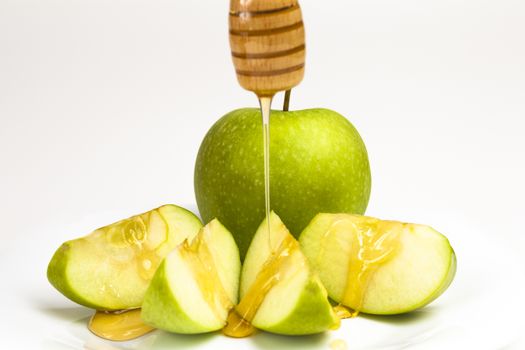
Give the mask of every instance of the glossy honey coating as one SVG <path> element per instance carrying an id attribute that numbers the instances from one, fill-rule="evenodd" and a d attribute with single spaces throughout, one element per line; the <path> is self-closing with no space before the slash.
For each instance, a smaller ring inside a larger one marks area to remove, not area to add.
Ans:
<path id="1" fill-rule="evenodd" d="M 273 96 L 276 92 L 290 89 L 299 84 L 304 76 L 305 54 L 305 35 L 300 5 L 296 0 L 231 0 L 229 18 L 229 34 L 232 57 L 238 80 L 241 86 L 247 90 L 255 92 L 259 96 Z"/>
<path id="2" fill-rule="evenodd" d="M 239 304 L 232 309 L 229 315 L 226 326 L 223 330 L 223 334 L 232 337 L 245 337 L 251 335 L 254 329 L 251 323 L 269 291 L 278 283 L 282 280 L 284 276 L 285 264 L 287 264 L 291 255 L 299 248 L 298 242 L 290 235 L 286 235 L 281 242 L 277 249 L 268 259 L 264 264 L 255 281 L 246 294 L 241 300 Z"/>
<path id="3" fill-rule="evenodd" d="M 135 309 L 131 310 L 124 310 L 117 312 L 111 312 L 97 311 L 90 320 L 88 327 L 94 334 L 105 339 L 116 341 L 124 341 L 134 339 L 146 334 L 154 330 L 154 328 L 142 322 L 140 315 L 142 309 Z"/>

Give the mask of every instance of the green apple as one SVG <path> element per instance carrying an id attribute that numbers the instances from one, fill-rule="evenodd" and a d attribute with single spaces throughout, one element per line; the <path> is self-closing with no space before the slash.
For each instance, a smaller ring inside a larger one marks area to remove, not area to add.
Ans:
<path id="1" fill-rule="evenodd" d="M 342 212 L 363 214 L 366 209 L 370 193 L 371 181 L 369 163 L 366 148 L 359 134 L 349 121 L 336 112 L 326 109 L 312 109 L 292 112 L 272 111 L 270 126 L 270 152 L 271 206 L 280 216 L 295 238 L 318 212 Z M 239 109 L 226 114 L 209 130 L 201 145 L 196 162 L 194 178 L 196 198 L 200 213 L 204 221 L 217 217 L 234 235 L 243 258 L 260 221 L 265 217 L 264 204 L 263 137 L 261 116 L 258 109 Z"/>
<path id="2" fill-rule="evenodd" d="M 335 314 L 327 297 L 327 292 L 319 279 L 311 270 L 297 242 L 277 215 L 272 212 L 270 218 L 270 232 L 266 220 L 259 227 L 248 250 L 242 269 L 240 289 L 240 303 L 236 307 L 236 311 L 246 319 L 246 314 L 251 315 L 248 319 L 254 327 L 269 332 L 288 335 L 301 335 L 318 333 L 336 327 L 339 323 L 339 319 Z"/>
<path id="3" fill-rule="evenodd" d="M 48 279 L 55 288 L 71 300 L 82 305 L 99 310 L 120 310 L 140 307 L 146 290 L 152 277 L 161 261 L 174 247 L 185 239 L 196 235 L 202 225 L 199 219 L 190 211 L 174 205 L 165 205 L 156 209 L 129 218 L 98 229 L 87 236 L 66 242 L 56 251 L 49 264 L 47 272 Z"/>
<path id="4" fill-rule="evenodd" d="M 142 312 L 141 316 L 144 322 L 157 328 L 177 333 L 188 334 L 204 333 L 219 330 L 225 325 L 229 310 L 237 303 L 240 271 L 240 259 L 238 249 L 231 234 L 219 221 L 215 219 L 205 226 L 192 241 L 186 240 L 165 258 L 158 269 L 146 293 L 142 307 Z"/>
<path id="5" fill-rule="evenodd" d="M 301 248 L 315 270 L 319 275 L 331 298 L 351 308 L 365 313 L 386 315 L 404 313 L 423 307 L 441 295 L 452 282 L 456 269 L 456 259 L 455 254 L 447 238 L 428 226 L 381 220 L 365 216 L 345 214 L 318 214 L 302 233 L 300 237 Z"/>

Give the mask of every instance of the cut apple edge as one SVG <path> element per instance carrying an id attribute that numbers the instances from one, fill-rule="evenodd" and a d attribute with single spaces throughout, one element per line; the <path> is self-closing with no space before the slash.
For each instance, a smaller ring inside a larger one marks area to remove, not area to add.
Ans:
<path id="1" fill-rule="evenodd" d="M 423 300 L 420 304 L 413 307 L 405 311 L 401 311 L 400 313 L 404 313 L 419 309 L 429 304 L 434 301 L 445 292 L 452 283 L 454 279 L 457 269 L 457 258 L 455 252 L 451 245 L 450 247 L 451 251 L 450 262 L 448 266 L 447 273 L 443 279 L 441 283 L 439 288 L 425 300 Z"/>
<path id="2" fill-rule="evenodd" d="M 410 281 L 405 279 L 402 288 L 412 287 L 413 290 L 423 283 L 428 278 L 425 274 L 435 275 L 434 282 L 426 284 L 426 289 L 429 294 L 418 302 L 408 304 L 404 307 L 393 308 L 383 311 L 379 309 L 370 307 L 366 300 L 370 297 L 371 291 L 368 291 L 362 312 L 379 315 L 391 315 L 407 313 L 421 308 L 434 301 L 446 291 L 454 279 L 457 267 L 457 259 L 454 251 L 447 237 L 429 226 L 417 224 L 404 224 L 406 229 L 413 230 L 412 234 L 418 233 L 420 237 L 410 237 L 414 241 L 418 239 L 425 239 L 424 235 L 427 234 L 429 239 L 434 239 L 434 245 L 425 246 L 421 244 L 417 250 L 421 257 L 416 256 L 416 253 L 408 254 L 412 259 L 409 264 L 405 265 L 406 270 L 411 264 L 414 271 L 413 277 Z M 392 262 L 387 262 L 383 268 L 378 271 L 377 275 L 382 274 L 385 276 L 395 274 L 395 269 L 392 271 L 392 265 L 396 263 L 395 256 Z M 400 261 L 407 258 L 406 253 L 404 257 L 402 253 L 396 258 Z M 421 267 L 426 265 L 427 269 L 424 273 Z M 429 264 L 433 257 L 434 264 Z M 410 233 L 404 232 L 403 235 L 410 235 Z M 406 295 L 411 292 L 407 288 Z M 426 254 L 422 253 L 422 249 Z"/>
<path id="3" fill-rule="evenodd" d="M 67 277 L 67 263 L 70 259 L 71 241 L 66 241 L 55 252 L 47 268 L 47 278 L 53 287 L 69 299 L 78 304 L 94 309 L 106 310 L 109 311 L 114 309 L 108 308 L 104 308 L 100 305 L 96 303 L 93 303 L 89 300 L 83 297 L 81 293 L 74 288 Z"/>

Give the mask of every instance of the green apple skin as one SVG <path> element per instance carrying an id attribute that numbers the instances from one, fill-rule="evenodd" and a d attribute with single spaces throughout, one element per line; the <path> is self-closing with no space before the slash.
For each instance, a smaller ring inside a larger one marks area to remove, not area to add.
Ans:
<path id="1" fill-rule="evenodd" d="M 371 278 L 360 311 L 364 313 L 379 315 L 392 315 L 410 312 L 425 306 L 443 294 L 453 281 L 457 267 L 456 255 L 447 238 L 429 226 L 378 220 L 389 224 L 399 232 L 401 248 L 392 258 L 380 266 Z M 354 223 L 357 228 L 363 220 L 374 219 L 358 215 L 321 213 L 316 216 L 301 234 L 299 241 L 303 252 L 327 289 L 329 295 L 335 302 L 341 302 L 346 287 L 348 271 L 349 252 L 359 246 L 351 231 L 334 230 L 332 223 L 345 221 Z M 356 305 L 346 305 L 355 309 Z M 326 253 L 320 254 L 322 248 Z M 364 226 L 367 231 L 370 226 Z"/>
<path id="2" fill-rule="evenodd" d="M 328 295 L 317 276 L 313 276 L 304 287 L 304 288 L 294 307 L 294 312 L 278 323 L 270 325 L 257 324 L 258 327 L 268 332 L 285 335 L 306 335 L 320 333 L 332 328 L 339 323 L 339 321 L 333 311 L 327 299 Z"/>
<path id="3" fill-rule="evenodd" d="M 291 112 L 272 111 L 270 121 L 270 172 L 271 208 L 277 211 L 295 238 L 318 212 L 364 213 L 370 196 L 371 182 L 370 168 L 366 148 L 358 132 L 347 119 L 335 112 L 327 109 L 311 109 Z M 216 217 L 234 234 L 243 259 L 254 233 L 261 221 L 265 217 L 263 143 L 261 114 L 258 109 L 247 108 L 233 111 L 224 116 L 212 126 L 203 140 L 196 161 L 194 182 L 197 204 L 204 222 Z"/>
<path id="4" fill-rule="evenodd" d="M 96 301 L 92 301 L 85 297 L 82 292 L 78 291 L 76 287 L 70 283 L 67 271 L 70 259 L 70 253 L 73 242 L 68 241 L 62 244 L 54 254 L 48 266 L 47 273 L 47 277 L 50 283 L 62 294 L 75 303 L 94 309 L 106 310 L 112 309 L 101 303 Z"/>
<path id="5" fill-rule="evenodd" d="M 62 244 L 54 254 L 48 266 L 47 273 L 48 280 L 58 291 L 71 300 L 79 304 L 93 309 L 110 311 L 134 308 L 140 307 L 146 290 L 150 281 L 139 277 L 139 273 L 134 268 L 135 264 L 131 261 L 123 264 L 124 268 L 118 268 L 110 262 L 112 258 L 128 252 L 131 245 L 125 237 L 134 237 L 134 233 L 127 229 L 127 225 L 140 218 L 145 218 L 150 215 L 145 233 L 146 237 L 156 237 L 164 241 L 155 247 L 156 254 L 163 258 L 179 243 L 184 239 L 196 235 L 202 226 L 201 221 L 191 212 L 179 206 L 169 204 L 101 228 L 84 237 L 68 241 Z M 135 242 L 143 246 L 142 251 L 149 251 L 147 241 Z M 109 238 L 110 232 L 117 234 Z M 157 266 L 151 266 L 152 270 L 157 268 Z"/>
<path id="6" fill-rule="evenodd" d="M 166 258 L 158 268 L 153 279 L 148 289 L 142 306 L 141 317 L 144 322 L 157 328 L 166 330 L 170 329 L 172 330 L 176 329 L 179 333 L 192 334 L 201 333 L 202 325 L 191 318 L 184 310 L 183 304 L 172 294 L 169 286 L 166 282 L 169 275 L 166 270 Z M 159 313 L 157 310 L 163 310 Z"/>

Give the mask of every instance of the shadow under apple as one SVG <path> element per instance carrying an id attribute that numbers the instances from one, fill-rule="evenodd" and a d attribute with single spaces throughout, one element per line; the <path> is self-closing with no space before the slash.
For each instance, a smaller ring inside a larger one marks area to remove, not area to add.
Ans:
<path id="1" fill-rule="evenodd" d="M 420 323 L 424 321 L 429 321 L 438 313 L 434 307 L 426 307 L 426 308 L 417 310 L 410 312 L 402 314 L 394 315 L 376 315 L 360 313 L 358 317 L 368 320 L 376 322 L 387 323 L 395 325 L 402 326 L 414 323 Z"/>
<path id="2" fill-rule="evenodd" d="M 313 335 L 293 336 L 278 335 L 260 331 L 250 338 L 250 339 L 255 346 L 261 349 L 269 349 L 273 350 L 278 349 L 296 349 L 300 350 L 313 349 L 318 349 L 329 342 L 329 337 L 327 332 Z"/>

